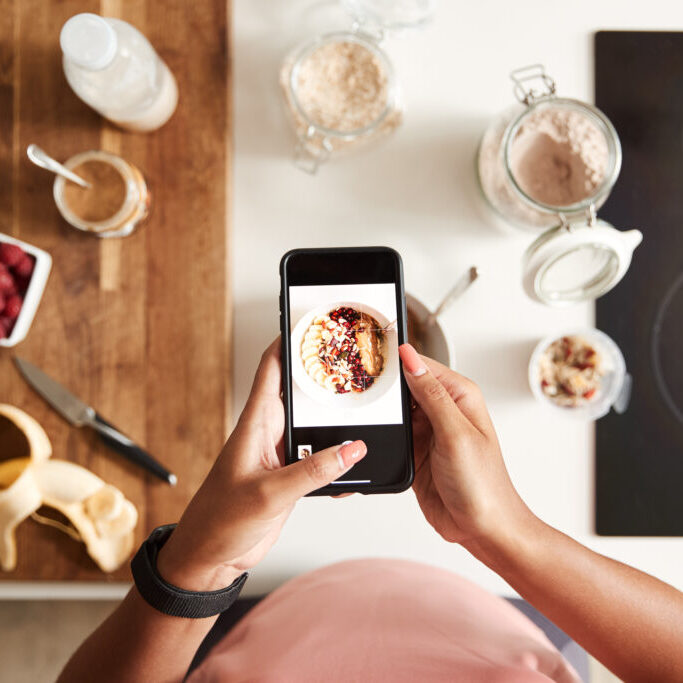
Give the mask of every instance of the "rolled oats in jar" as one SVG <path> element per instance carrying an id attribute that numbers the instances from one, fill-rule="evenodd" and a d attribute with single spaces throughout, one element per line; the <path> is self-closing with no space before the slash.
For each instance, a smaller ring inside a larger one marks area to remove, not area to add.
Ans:
<path id="1" fill-rule="evenodd" d="M 312 173 L 334 153 L 365 144 L 391 132 L 400 125 L 402 118 L 397 86 L 392 67 L 388 58 L 371 36 L 356 32 L 338 32 L 322 36 L 287 57 L 281 68 L 280 83 L 286 105 L 298 139 L 296 154 L 297 165 Z"/>
<path id="2" fill-rule="evenodd" d="M 402 121 L 402 109 L 398 85 L 391 62 L 380 45 L 386 37 L 428 25 L 434 15 L 436 0 L 339 0 L 328 4 L 341 6 L 351 21 L 351 28 L 320 36 L 296 50 L 285 59 L 280 72 L 280 83 L 286 106 L 298 140 L 295 157 L 296 165 L 312 174 L 333 154 L 363 146 L 396 130 Z"/>

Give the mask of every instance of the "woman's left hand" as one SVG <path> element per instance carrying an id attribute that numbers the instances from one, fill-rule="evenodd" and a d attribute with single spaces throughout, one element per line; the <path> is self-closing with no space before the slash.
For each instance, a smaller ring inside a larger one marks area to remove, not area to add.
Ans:
<path id="1" fill-rule="evenodd" d="M 283 441 L 285 419 L 281 391 L 280 339 L 278 338 L 263 354 L 247 404 L 236 427 L 207 477 L 187 508 L 174 532 L 159 553 L 157 568 L 162 577 L 171 584 L 189 590 L 214 590 L 228 586 L 239 575 L 259 562 L 275 542 L 296 501 L 301 497 L 337 479 L 365 456 L 367 449 L 362 441 L 330 447 L 284 468 Z"/>

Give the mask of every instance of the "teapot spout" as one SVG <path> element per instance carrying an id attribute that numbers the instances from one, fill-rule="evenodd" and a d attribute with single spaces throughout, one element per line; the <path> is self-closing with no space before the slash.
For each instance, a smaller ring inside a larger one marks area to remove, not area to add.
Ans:
<path id="1" fill-rule="evenodd" d="M 643 237 L 642 231 L 636 229 L 632 229 L 622 233 L 623 238 L 633 251 L 642 241 Z"/>

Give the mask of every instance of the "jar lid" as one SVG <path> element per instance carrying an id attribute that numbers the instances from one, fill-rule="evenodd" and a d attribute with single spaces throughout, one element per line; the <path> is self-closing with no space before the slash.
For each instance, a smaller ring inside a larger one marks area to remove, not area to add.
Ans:
<path id="1" fill-rule="evenodd" d="M 342 5 L 358 24 L 365 26 L 376 27 L 388 30 L 398 30 L 418 27 L 430 21 L 435 11 L 436 0 L 341 0 Z"/>
<path id="2" fill-rule="evenodd" d="M 523 261 L 523 283 L 525 290 L 530 297 L 542 303 L 557 306 L 569 305 L 580 302 L 594 300 L 611 290 L 625 275 L 630 265 L 633 251 L 642 240 L 642 234 L 639 230 L 620 231 L 604 221 L 590 218 L 565 223 L 546 232 L 533 242 L 525 253 Z"/>

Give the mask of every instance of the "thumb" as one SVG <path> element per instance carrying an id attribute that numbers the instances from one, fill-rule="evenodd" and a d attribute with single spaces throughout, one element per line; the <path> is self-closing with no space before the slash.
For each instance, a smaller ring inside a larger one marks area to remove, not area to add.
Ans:
<path id="1" fill-rule="evenodd" d="M 399 352 L 403 365 L 405 378 L 413 398 L 422 409 L 431 423 L 436 439 L 445 439 L 464 418 L 447 389 L 429 369 L 417 352 L 410 344 L 404 344 L 399 347 Z"/>
<path id="2" fill-rule="evenodd" d="M 271 474 L 275 489 L 274 494 L 288 504 L 296 502 L 299 498 L 320 488 L 332 482 L 348 471 L 367 454 L 367 446 L 363 441 L 357 440 L 352 442 L 348 442 L 319 451 L 297 462 L 277 470 Z"/>

